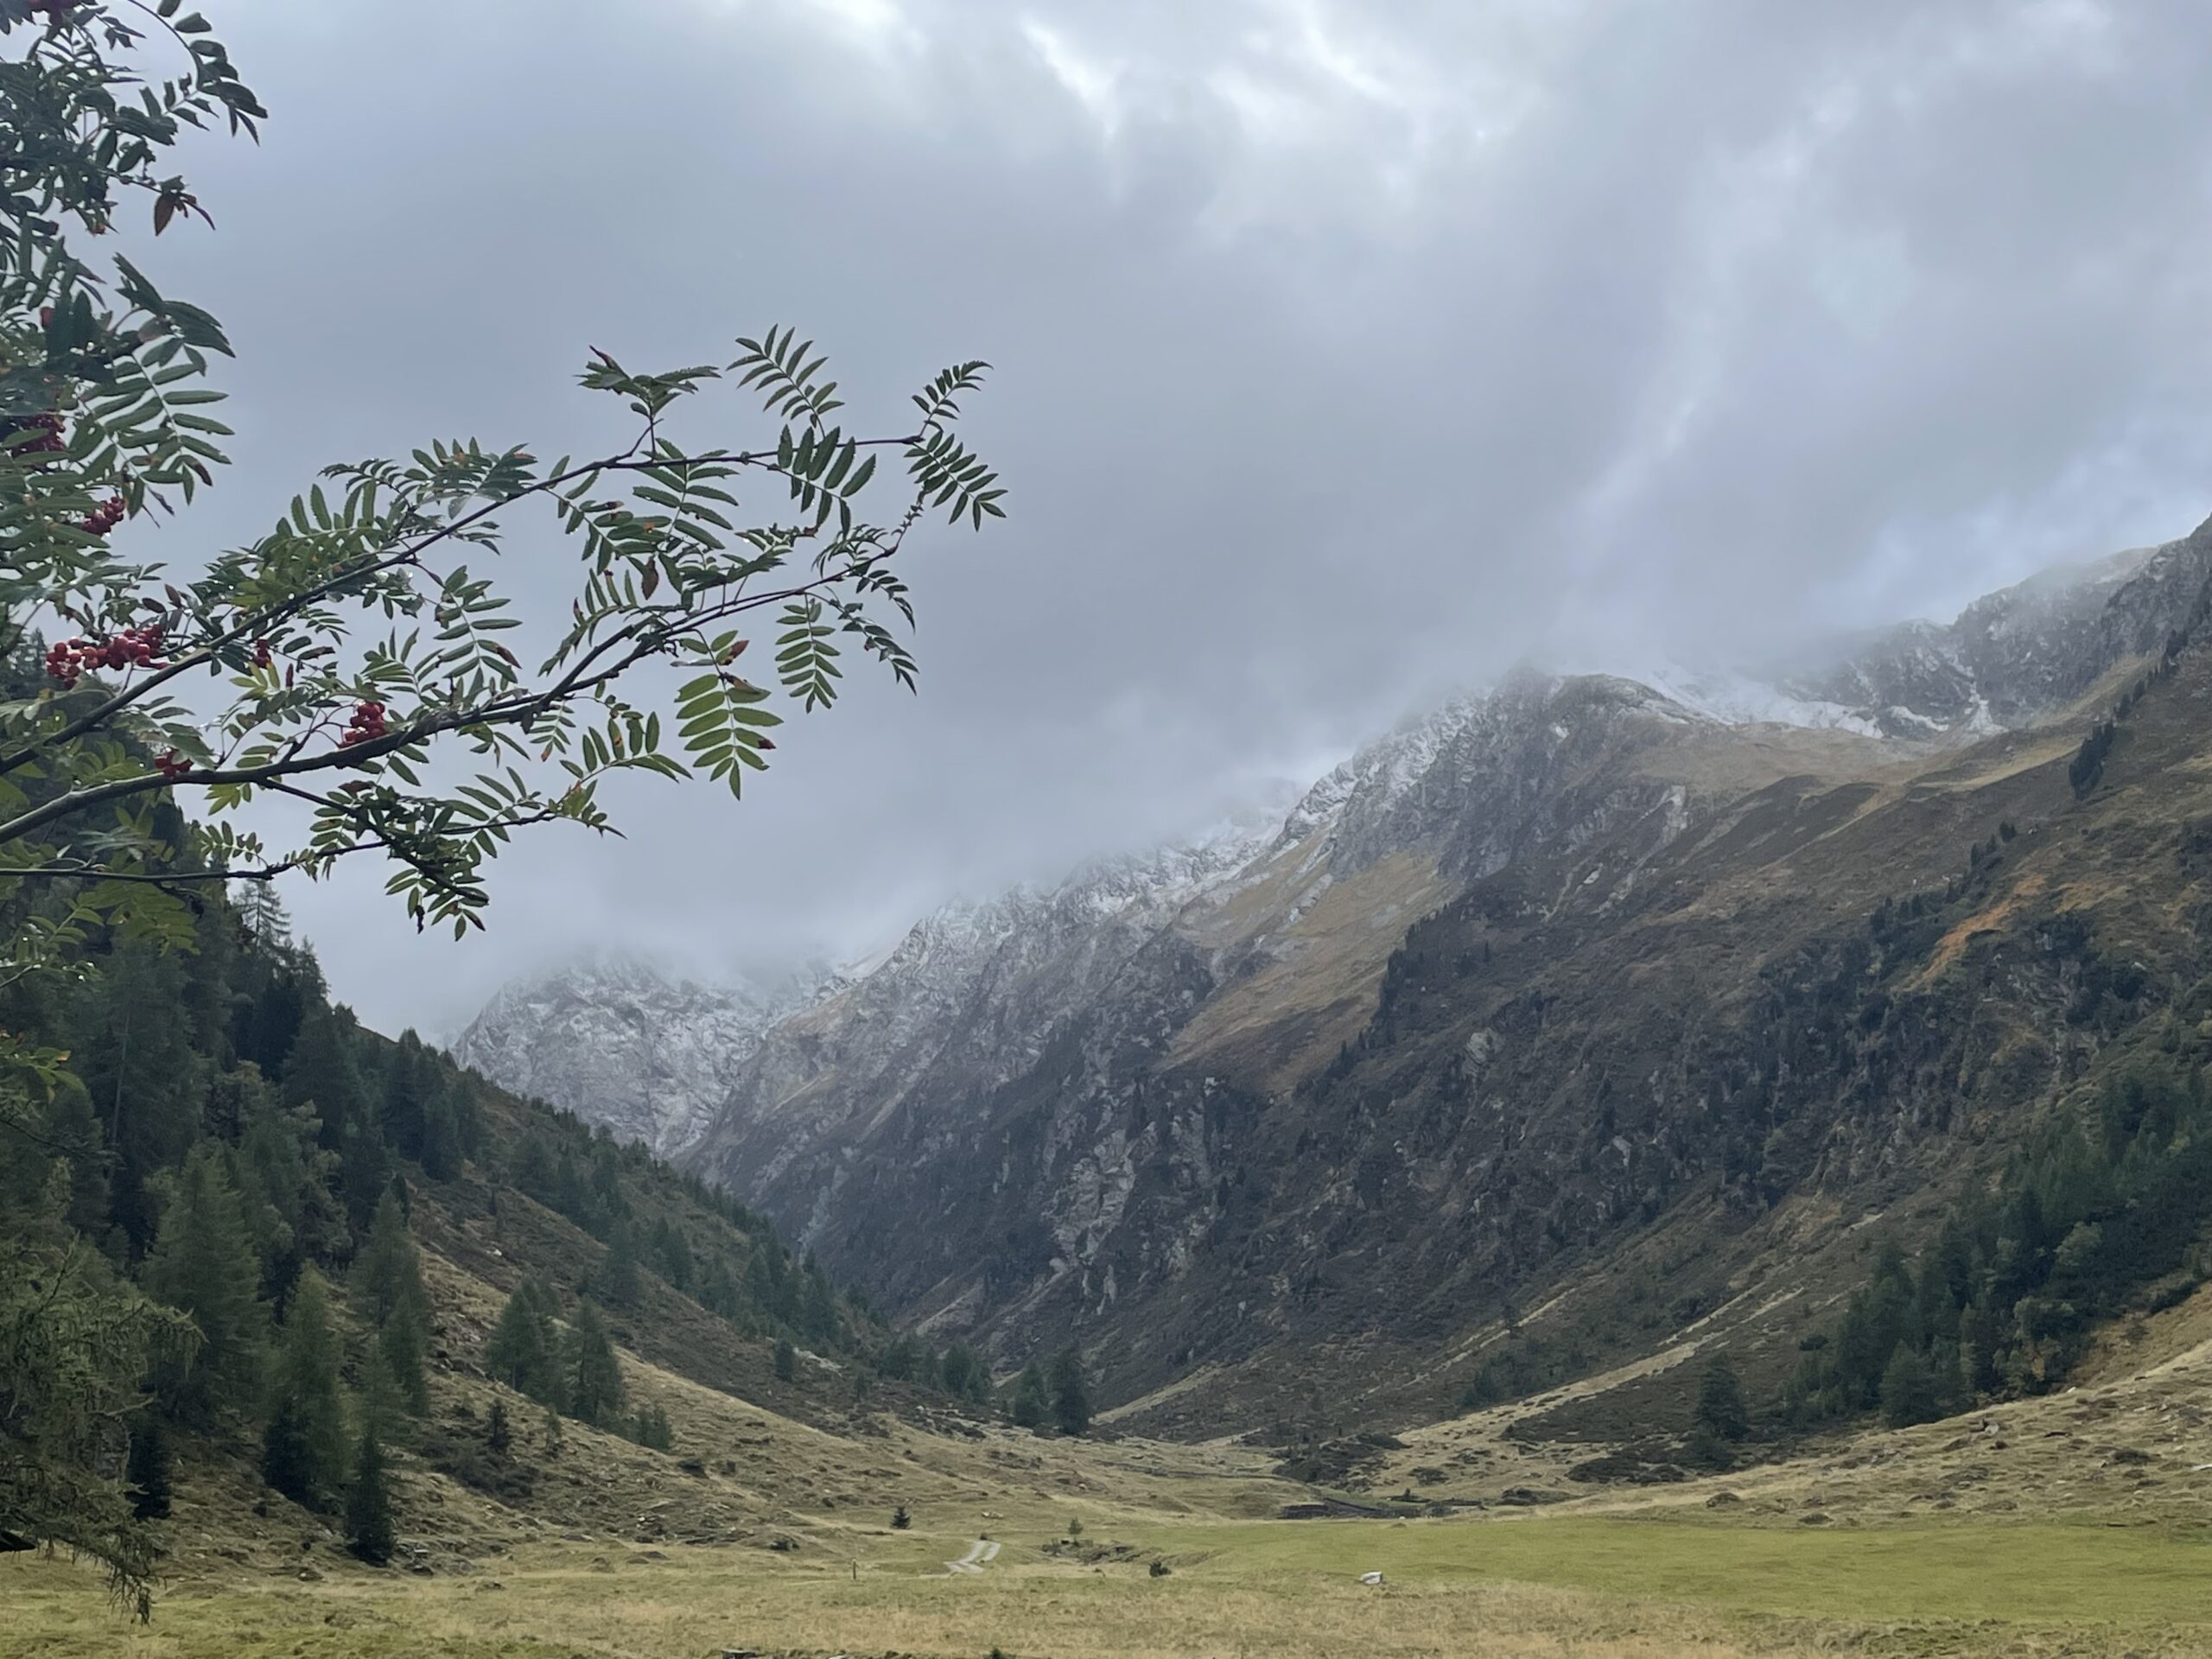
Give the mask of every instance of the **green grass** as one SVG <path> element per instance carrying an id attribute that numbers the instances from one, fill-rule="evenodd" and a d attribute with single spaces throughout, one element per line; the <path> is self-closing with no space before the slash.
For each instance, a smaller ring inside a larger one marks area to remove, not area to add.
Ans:
<path id="1" fill-rule="evenodd" d="M 1475 1583 L 1519 1583 L 1794 1618 L 1997 1619 L 2035 1624 L 2151 1622 L 2212 1625 L 2212 1536 L 2202 1532 L 2070 1524 L 1934 1524 L 1876 1529 L 1751 1527 L 1683 1520 L 1532 1516 L 1525 1520 L 1223 1524 L 1126 1530 L 1116 1540 L 1170 1554 L 1206 1554 L 1183 1571 L 1201 1579 L 1340 1576 L 1376 1569 L 1408 1587 Z"/>
<path id="2" fill-rule="evenodd" d="M 811 1656 L 848 1651 L 971 1659 L 996 1645 L 1029 1659 L 1421 1659 L 1476 1651 L 1495 1659 L 1731 1659 L 1853 1651 L 1885 1655 L 2193 1656 L 2212 1651 L 2212 1542 L 2202 1535 L 2097 1526 L 1955 1524 L 1859 1529 L 1753 1526 L 1711 1521 L 1535 1516 L 1481 1522 L 1111 1523 L 1085 1529 L 1084 1543 L 1135 1545 L 1137 1556 L 1093 1567 L 1043 1558 L 1034 1531 L 1010 1529 L 1002 1558 L 980 1575 L 944 1576 L 941 1565 L 967 1547 L 956 1532 L 851 1538 L 859 1571 L 832 1546 L 785 1557 L 750 1548 L 679 1551 L 657 1562 L 620 1546 L 531 1548 L 473 1579 L 365 1573 L 327 1560 L 329 1580 L 311 1586 L 260 1574 L 177 1586 L 148 1630 L 126 1627 L 105 1604 L 92 1574 L 57 1562 L 0 1562 L 0 1659 L 387 1659 L 428 1651 L 479 1659 L 680 1659 L 734 1644 Z M 1145 1564 L 1156 1554 L 1175 1563 L 1172 1577 L 1148 1579 Z M 1386 1573 L 1385 1592 L 1358 1586 L 1359 1573 Z M 613 1556 L 612 1572 L 590 1565 L 593 1548 Z"/>

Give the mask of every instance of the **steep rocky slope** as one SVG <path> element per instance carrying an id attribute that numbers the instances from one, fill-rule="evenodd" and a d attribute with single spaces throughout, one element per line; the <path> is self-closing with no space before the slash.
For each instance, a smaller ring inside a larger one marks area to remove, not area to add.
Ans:
<path id="1" fill-rule="evenodd" d="M 728 1093 L 737 1071 L 775 1022 L 841 986 L 841 977 L 826 968 L 796 976 L 773 991 L 706 984 L 676 976 L 640 958 L 611 956 L 572 964 L 504 987 L 452 1046 L 454 1058 L 513 1090 L 578 1113 L 666 1156 L 697 1141 Z"/>
<path id="2" fill-rule="evenodd" d="M 767 1029 L 725 1074 L 728 1092 L 685 1159 L 765 1208 L 898 1313 L 979 1336 L 1006 1363 L 1071 1338 L 1092 1349 L 1116 1399 L 1162 1391 L 1140 1418 L 1181 1427 L 1297 1419 L 1361 1378 L 1378 1417 L 1452 1398 L 1508 1331 L 1529 1377 L 1563 1376 L 1658 1342 L 1785 1261 L 1808 1308 L 1858 1213 L 1931 1192 L 2002 1147 L 2109 1037 L 2196 978 L 2192 907 L 2168 840 L 2196 806 L 2193 742 L 2206 674 L 2193 652 L 2139 710 L 2116 760 L 2157 780 L 2149 798 L 2112 785 L 2077 801 L 2067 770 L 2087 721 L 2190 620 L 2205 586 L 2212 532 L 1990 595 L 1947 628 L 1917 624 L 1861 644 L 1826 669 L 1726 684 L 1522 676 L 1392 734 L 1317 785 L 1273 832 L 1093 868 L 1062 888 L 930 918 L 880 968 Z M 2078 1019 L 2082 988 L 2126 950 L 2171 963 Z M 1875 938 L 1872 918 L 1917 897 L 1914 927 Z"/>

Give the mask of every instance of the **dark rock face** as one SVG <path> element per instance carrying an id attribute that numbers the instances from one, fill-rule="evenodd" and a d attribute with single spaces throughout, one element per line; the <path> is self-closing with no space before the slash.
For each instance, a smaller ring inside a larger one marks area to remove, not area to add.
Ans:
<path id="1" fill-rule="evenodd" d="M 871 1287 L 893 1306 L 939 1323 L 1005 1332 L 1001 1350 L 1020 1352 L 1044 1325 L 1116 1306 L 1130 1287 L 1173 1283 L 1188 1272 L 1250 1179 L 1245 1143 L 1272 1103 L 1250 1081 L 1174 1063 L 1179 1036 L 1240 978 L 1331 941 L 1307 921 L 1332 889 L 1394 860 L 1417 867 L 1425 895 L 1449 891 L 1448 870 L 1489 872 L 1534 846 L 1580 844 L 1638 825 L 1655 848 L 1679 824 L 1679 786 L 1630 774 L 1633 753 L 1700 728 L 1687 713 L 1626 681 L 1529 679 L 1399 733 L 1310 792 L 1278 835 L 1173 856 L 1166 869 L 1106 866 L 1045 897 L 1024 896 L 925 922 L 878 974 L 766 1036 L 695 1156 L 709 1173 L 790 1220 L 829 1266 Z M 1420 912 L 1408 908 L 1389 931 L 1393 944 Z"/>
<path id="2" fill-rule="evenodd" d="M 1116 1399 L 1200 1374 L 1148 1421 L 1211 1428 L 1298 1415 L 1315 1377 L 1359 1394 L 1429 1400 L 1467 1381 L 1456 1339 L 1603 1268 L 1563 1372 L 1650 1341 L 1713 1298 L 1758 1230 L 1809 1194 L 1871 1194 L 1939 1178 L 1952 1137 L 2044 1095 L 2098 1039 L 2073 1015 L 2112 950 L 2058 909 L 2079 803 L 2049 737 L 2023 732 L 2190 625 L 2212 568 L 2212 533 L 1988 596 L 1948 626 L 1909 625 L 1779 690 L 1854 715 L 1845 730 L 1729 725 L 1627 679 L 1522 676 L 1393 733 L 1322 779 L 1277 823 L 1081 872 L 1062 887 L 929 917 L 880 965 L 762 1031 L 684 1158 L 757 1205 L 897 1315 L 976 1338 L 1007 1366 L 1071 1339 L 1087 1346 Z M 2195 650 L 2152 699 L 2127 764 L 2179 779 L 2190 717 L 2156 713 L 2207 693 Z M 1663 1286 L 1635 1253 L 1660 1236 L 1675 1241 Z M 2023 885 L 1984 928 L 1994 871 Z M 1961 887 L 1968 848 L 1993 847 L 2005 840 Z"/>

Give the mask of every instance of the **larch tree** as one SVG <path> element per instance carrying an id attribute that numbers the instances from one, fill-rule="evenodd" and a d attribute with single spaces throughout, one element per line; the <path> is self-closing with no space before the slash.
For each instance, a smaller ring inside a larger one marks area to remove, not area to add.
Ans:
<path id="1" fill-rule="evenodd" d="M 321 1508 L 343 1489 L 346 1459 L 340 1344 L 333 1322 L 328 1288 L 321 1274 L 311 1266 L 302 1271 L 286 1309 L 264 1444 L 264 1476 L 270 1486 L 308 1508 Z"/>
<path id="2" fill-rule="evenodd" d="M 565 1348 L 566 1374 L 570 1411 L 581 1421 L 595 1425 L 608 1423 L 623 1403 L 624 1384 L 611 1337 L 597 1308 L 588 1300 L 582 1303 L 569 1332 Z"/>
<path id="3" fill-rule="evenodd" d="M 1087 1376 L 1079 1350 L 1071 1345 L 1054 1357 L 1051 1375 L 1052 1419 L 1064 1433 L 1078 1436 L 1087 1433 L 1093 1414 Z"/>
<path id="4" fill-rule="evenodd" d="M 566 1401 L 559 1332 L 554 1322 L 551 1294 L 534 1281 L 526 1281 L 509 1298 L 485 1348 L 484 1364 L 486 1372 L 499 1381 L 556 1411 Z"/>
<path id="5" fill-rule="evenodd" d="M 351 1553 L 367 1564 L 381 1566 L 390 1562 L 397 1542 L 388 1466 L 376 1422 L 372 1417 L 361 1431 L 346 1491 L 345 1515 L 346 1546 Z"/>
<path id="6" fill-rule="evenodd" d="M 378 1204 L 366 1242 L 354 1268 L 354 1278 L 367 1315 L 376 1332 L 378 1351 L 408 1409 L 420 1415 L 428 1407 L 426 1362 L 429 1332 L 429 1302 L 421 1277 L 419 1256 L 397 1193 L 388 1188 Z"/>
<path id="7" fill-rule="evenodd" d="M 204 1142 L 193 1149 L 176 1174 L 160 1213 L 158 1234 L 143 1272 L 144 1287 L 156 1299 L 190 1317 L 200 1339 L 188 1355 L 172 1355 L 156 1372 L 165 1408 L 187 1421 L 206 1421 L 224 1404 L 251 1395 L 268 1329 L 268 1312 L 258 1297 L 259 1262 L 238 1192 L 216 1147 Z"/>

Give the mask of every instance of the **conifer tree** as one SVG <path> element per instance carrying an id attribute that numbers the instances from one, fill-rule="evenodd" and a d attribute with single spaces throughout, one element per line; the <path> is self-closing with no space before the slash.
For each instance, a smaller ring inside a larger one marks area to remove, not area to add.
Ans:
<path id="1" fill-rule="evenodd" d="M 1042 1427 L 1050 1411 L 1051 1401 L 1044 1375 L 1033 1361 L 1024 1368 L 1016 1381 L 1010 1404 L 1010 1414 L 1016 1426 L 1034 1430 Z"/>
<path id="2" fill-rule="evenodd" d="M 986 1396 L 989 1384 L 988 1369 L 976 1351 L 966 1341 L 957 1339 L 946 1349 L 940 1369 L 944 1389 L 955 1397 L 981 1402 Z"/>
<path id="3" fill-rule="evenodd" d="M 689 1294 L 692 1287 L 695 1267 L 692 1255 L 683 1233 L 664 1214 L 657 1219 L 653 1230 L 652 1255 L 655 1269 L 666 1282 L 680 1292 Z"/>
<path id="4" fill-rule="evenodd" d="M 622 1306 L 634 1306 L 641 1294 L 642 1286 L 634 1230 L 626 1219 L 618 1219 L 610 1226 L 599 1276 L 599 1288 L 608 1301 Z"/>
<path id="5" fill-rule="evenodd" d="M 332 1325 L 327 1287 L 320 1273 L 311 1266 L 302 1270 L 286 1311 L 264 1444 L 264 1476 L 271 1487 L 308 1508 L 320 1508 L 343 1486 L 346 1461 L 338 1341 Z"/>
<path id="6" fill-rule="evenodd" d="M 811 1341 L 824 1344 L 835 1344 L 839 1334 L 840 1320 L 835 1291 L 826 1274 L 810 1263 L 805 1273 L 799 1312 L 800 1326 Z"/>
<path id="7" fill-rule="evenodd" d="M 486 1433 L 486 1447 L 496 1458 L 504 1458 L 512 1446 L 512 1430 L 509 1418 L 504 1402 L 496 1398 L 493 1402 L 487 1418 Z"/>
<path id="8" fill-rule="evenodd" d="M 434 1181 L 454 1180 L 461 1173 L 467 1147 L 461 1116 L 456 1103 L 457 1090 L 442 1090 L 425 1106 L 422 1142 L 417 1156 L 425 1175 Z"/>
<path id="9" fill-rule="evenodd" d="M 365 1245 L 356 1264 L 354 1276 L 378 1333 L 379 1351 L 408 1409 L 420 1414 L 429 1408 L 425 1362 L 429 1332 L 429 1302 L 421 1278 L 419 1258 L 396 1191 L 387 1190 L 378 1205 Z"/>
<path id="10" fill-rule="evenodd" d="M 525 1131 L 513 1147 L 508 1163 L 509 1178 L 514 1186 L 541 1203 L 552 1205 L 557 1175 L 552 1154 L 543 1135 L 533 1129 Z"/>
<path id="11" fill-rule="evenodd" d="M 323 1146 L 337 1155 L 340 1193 L 356 1235 L 367 1232 L 378 1202 L 391 1181 L 391 1164 L 378 1116 L 354 1053 L 354 1023 L 349 1012 L 324 1003 L 318 996 L 308 1003 L 296 1041 L 283 1065 L 283 1097 L 289 1106 L 311 1106 L 321 1122 Z"/>
<path id="12" fill-rule="evenodd" d="M 320 1146 L 320 1123 L 311 1107 L 287 1107 L 250 1065 L 234 1074 L 243 1134 L 232 1160 L 251 1230 L 261 1255 L 264 1292 L 281 1295 L 302 1262 L 341 1254 L 347 1235 L 346 1218 L 330 1190 L 337 1160 Z"/>
<path id="13" fill-rule="evenodd" d="M 193 1148 L 168 1189 L 156 1245 L 144 1270 L 145 1288 L 156 1299 L 190 1315 L 201 1337 L 198 1353 L 188 1363 L 169 1361 L 156 1369 L 156 1385 L 167 1408 L 178 1416 L 205 1421 L 219 1404 L 250 1395 L 267 1325 L 266 1309 L 258 1299 L 259 1264 L 238 1199 L 218 1148 L 207 1142 Z"/>
<path id="14" fill-rule="evenodd" d="M 1749 1415 L 1741 1381 L 1725 1355 L 1716 1356 L 1703 1372 L 1694 1416 L 1696 1427 L 1725 1442 L 1732 1444 L 1745 1440 L 1750 1433 Z"/>
<path id="15" fill-rule="evenodd" d="M 1057 1355 L 1051 1372 L 1052 1418 L 1064 1433 L 1077 1436 L 1086 1433 L 1092 1414 L 1087 1379 L 1079 1351 L 1071 1345 Z"/>
<path id="16" fill-rule="evenodd" d="M 172 1491 L 170 1452 L 164 1427 L 158 1415 L 148 1413 L 132 1423 L 125 1473 L 134 1517 L 141 1522 L 167 1517 L 170 1513 Z"/>
<path id="17" fill-rule="evenodd" d="M 609 1421 L 622 1404 L 624 1387 L 618 1360 L 604 1321 L 595 1306 L 588 1300 L 582 1303 L 569 1331 L 566 1353 L 570 1412 L 582 1421 L 596 1425 Z"/>
<path id="18" fill-rule="evenodd" d="M 282 1093 L 287 1105 L 312 1106 L 323 1126 L 324 1145 L 336 1151 L 348 1131 L 372 1122 L 368 1090 L 350 1042 L 352 1021 L 317 994 L 305 999 L 296 1035 L 282 1064 Z"/>
<path id="19" fill-rule="evenodd" d="M 394 1355 L 385 1332 L 372 1335 L 359 1382 L 358 1408 L 363 1420 L 372 1419 L 378 1427 L 380 1439 L 388 1441 L 401 1439 L 404 1420 L 427 1411 L 427 1399 L 420 1410 L 405 1372 L 408 1361 Z M 422 1381 L 419 1363 L 415 1366 L 415 1382 Z"/>
<path id="20" fill-rule="evenodd" d="M 796 1349 L 787 1338 L 779 1338 L 774 1345 L 772 1360 L 773 1373 L 778 1380 L 787 1382 L 796 1381 Z"/>
<path id="21" fill-rule="evenodd" d="M 373 1566 L 389 1563 L 397 1543 L 385 1459 L 374 1421 L 364 1426 L 346 1492 L 345 1516 L 347 1548 L 359 1559 Z"/>
<path id="22" fill-rule="evenodd" d="M 1879 1392 L 1884 1420 L 1891 1427 L 1906 1427 L 1934 1421 L 1942 1414 L 1936 1381 L 1923 1355 L 1905 1344 L 1899 1344 L 1883 1375 Z"/>
<path id="23" fill-rule="evenodd" d="M 191 1320 L 118 1281 L 105 1261 L 80 1239 L 70 1239 L 60 1217 L 67 1177 L 57 1168 L 41 1212 L 0 1217 L 0 1535 L 14 1548 L 41 1541 L 74 1548 L 105 1564 L 114 1592 L 143 1619 L 149 1610 L 156 1541 L 111 1478 L 115 1423 L 141 1403 L 137 1389 L 150 1359 L 188 1354 L 200 1340 Z"/>
<path id="24" fill-rule="evenodd" d="M 907 1381 L 914 1379 L 918 1364 L 926 1356 L 918 1341 L 908 1333 L 899 1332 L 885 1344 L 877 1357 L 876 1368 L 882 1376 L 893 1380 Z"/>
<path id="25" fill-rule="evenodd" d="M 487 1374 L 532 1399 L 557 1410 L 564 1402 L 559 1338 L 553 1319 L 551 1294 L 535 1280 L 526 1280 L 510 1297 L 485 1351 L 484 1362 Z"/>
<path id="26" fill-rule="evenodd" d="M 200 1106 L 207 1084 L 205 1065 L 194 1052 L 184 1002 L 186 982 L 182 961 L 149 943 L 123 939 L 82 988 L 69 1042 L 111 1160 L 112 1214 L 136 1249 L 145 1249 L 155 1236 L 158 1173 L 174 1166 L 202 1132 Z"/>
<path id="27" fill-rule="evenodd" d="M 404 1031 L 385 1058 L 381 1081 L 380 1117 L 383 1132 L 403 1156 L 420 1162 L 434 1102 L 441 1088 L 435 1057 L 411 1027 Z"/>
<path id="28" fill-rule="evenodd" d="M 245 1000 L 231 1023 L 232 1041 L 241 1058 L 255 1065 L 263 1076 L 273 1081 L 282 1077 L 284 1063 L 296 1043 L 308 1004 L 323 998 L 326 986 L 311 950 L 264 939 L 250 957 L 249 982 L 241 988 Z"/>
<path id="29" fill-rule="evenodd" d="M 725 1319 L 735 1321 L 741 1311 L 741 1296 L 737 1282 L 726 1261 L 718 1256 L 714 1260 L 707 1271 L 699 1295 L 702 1305 Z"/>

